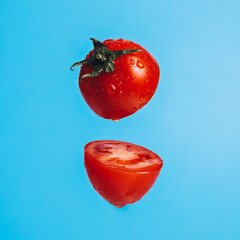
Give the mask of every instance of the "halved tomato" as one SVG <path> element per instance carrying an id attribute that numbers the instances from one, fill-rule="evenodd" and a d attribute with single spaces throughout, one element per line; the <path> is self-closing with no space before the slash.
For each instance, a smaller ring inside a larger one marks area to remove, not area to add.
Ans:
<path id="1" fill-rule="evenodd" d="M 84 158 L 85 167 L 89 178 L 95 190 L 105 199 L 116 207 L 122 207 L 127 204 L 131 204 L 141 199 L 149 190 L 157 179 L 163 164 L 162 160 L 158 155 L 143 147 L 130 143 L 120 141 L 106 140 L 89 142 L 85 147 Z"/>

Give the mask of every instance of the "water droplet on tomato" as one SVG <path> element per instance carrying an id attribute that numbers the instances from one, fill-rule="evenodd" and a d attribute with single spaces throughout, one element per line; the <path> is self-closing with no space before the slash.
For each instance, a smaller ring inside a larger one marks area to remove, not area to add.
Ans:
<path id="1" fill-rule="evenodd" d="M 104 88 L 100 88 L 99 92 L 100 90 L 100 93 L 104 92 L 105 89 Z"/>
<path id="2" fill-rule="evenodd" d="M 113 204 L 114 206 L 118 208 L 122 208 L 124 206 L 120 205 Z"/>
<path id="3" fill-rule="evenodd" d="M 135 64 L 135 61 L 132 59 L 130 59 L 130 64 L 133 65 Z"/>
<path id="4" fill-rule="evenodd" d="M 139 109 L 141 109 L 145 104 L 146 103 L 142 103 L 141 105 L 140 103 Z"/>
<path id="5" fill-rule="evenodd" d="M 116 122 L 119 122 L 121 120 L 119 119 L 116 119 L 112 121 Z"/>
<path id="6" fill-rule="evenodd" d="M 122 93 L 121 89 L 118 94 L 118 96 L 122 96 L 123 91 Z"/>
<path id="7" fill-rule="evenodd" d="M 121 86 L 122 82 L 121 81 L 117 83 L 117 86 Z"/>
<path id="8" fill-rule="evenodd" d="M 139 96 L 139 100 L 142 101 L 143 101 L 143 100 L 145 96 L 146 95 L 142 94 Z"/>
<path id="9" fill-rule="evenodd" d="M 136 64 L 138 68 L 142 69 L 143 67 L 144 69 L 144 64 L 139 60 L 137 60 L 137 64 Z"/>
<path id="10" fill-rule="evenodd" d="M 106 84 L 106 89 L 109 94 L 114 94 L 116 89 L 116 86 L 114 84 L 110 83 L 111 84 Z"/>

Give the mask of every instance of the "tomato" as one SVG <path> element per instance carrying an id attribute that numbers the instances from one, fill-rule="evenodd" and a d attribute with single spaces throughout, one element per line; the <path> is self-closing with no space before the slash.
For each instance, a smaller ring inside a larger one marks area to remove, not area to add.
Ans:
<path id="1" fill-rule="evenodd" d="M 160 70 L 157 62 L 154 58 L 148 51 L 138 44 L 128 40 L 118 39 L 117 40 L 111 39 L 106 40 L 102 43 L 92 38 L 94 45 L 94 49 L 86 56 L 85 60 L 77 63 L 72 66 L 82 65 L 79 77 L 79 84 L 80 90 L 85 100 L 91 109 L 98 115 L 107 119 L 118 120 L 134 113 L 146 105 L 153 96 L 156 90 L 160 76 Z"/>
<path id="2" fill-rule="evenodd" d="M 96 191 L 105 199 L 116 207 L 122 207 L 128 204 L 134 203 L 142 198 L 150 189 L 156 180 L 162 167 L 163 163 L 159 156 L 151 151 L 143 147 L 130 143 L 120 141 L 106 140 L 89 142 L 85 147 L 84 156 L 84 162 L 87 173 L 91 183 Z"/>

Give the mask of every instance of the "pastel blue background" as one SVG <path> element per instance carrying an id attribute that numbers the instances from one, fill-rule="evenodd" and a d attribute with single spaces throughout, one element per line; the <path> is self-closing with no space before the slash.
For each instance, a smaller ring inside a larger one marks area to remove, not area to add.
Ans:
<path id="1" fill-rule="evenodd" d="M 239 239 L 240 165 L 240 31 L 240 1 L 189 1 L 131 1 L 127 0 L 115 1 L 46 0 L 38 1 L 13 1 L 1 0 L 0 5 L 0 184 L 0 240 L 74 240 L 81 239 L 92 240 L 153 239 L 172 240 L 181 239 L 190 240 Z M 150 51 L 158 61 L 161 69 L 160 83 L 154 97 L 142 110 L 118 123 L 103 119 L 94 114 L 85 103 L 78 89 L 78 71 L 72 72 L 68 69 L 73 62 L 83 59 L 92 46 L 89 36 L 101 40 L 120 37 L 136 41 Z M 164 164 L 162 171 L 155 185 L 143 199 L 135 204 L 121 209 L 114 208 L 94 191 L 87 177 L 83 164 L 83 148 L 86 143 L 98 139 L 113 139 L 127 141 L 144 146 L 156 152 L 163 158 Z"/>

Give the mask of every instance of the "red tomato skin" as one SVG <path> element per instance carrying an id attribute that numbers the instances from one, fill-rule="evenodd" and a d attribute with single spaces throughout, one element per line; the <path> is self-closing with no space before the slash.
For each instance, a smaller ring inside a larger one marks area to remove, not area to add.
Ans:
<path id="1" fill-rule="evenodd" d="M 156 90 L 160 76 L 160 70 L 157 62 L 149 52 L 139 45 L 131 41 L 120 39 L 116 40 L 110 39 L 103 42 L 110 50 L 131 49 L 140 49 L 143 51 L 124 55 L 119 57 L 115 61 L 115 70 L 111 73 L 102 73 L 96 77 L 87 77 L 82 80 L 82 82 L 79 81 L 79 86 L 82 94 L 89 107 L 98 115 L 107 119 L 117 120 L 128 116 L 136 112 L 149 102 Z M 92 69 L 92 65 L 82 65 L 79 77 L 87 73 L 91 73 Z M 93 51 L 91 51 L 86 57 L 92 56 Z"/>
<path id="2" fill-rule="evenodd" d="M 123 207 L 128 204 L 132 204 L 139 200 L 148 192 L 155 182 L 161 170 L 161 168 L 157 171 L 135 172 L 129 172 L 121 170 L 104 165 L 100 163 L 86 151 L 86 147 L 85 146 L 84 159 L 84 164 L 90 181 L 95 190 L 106 200 L 115 206 L 119 208 Z"/>

